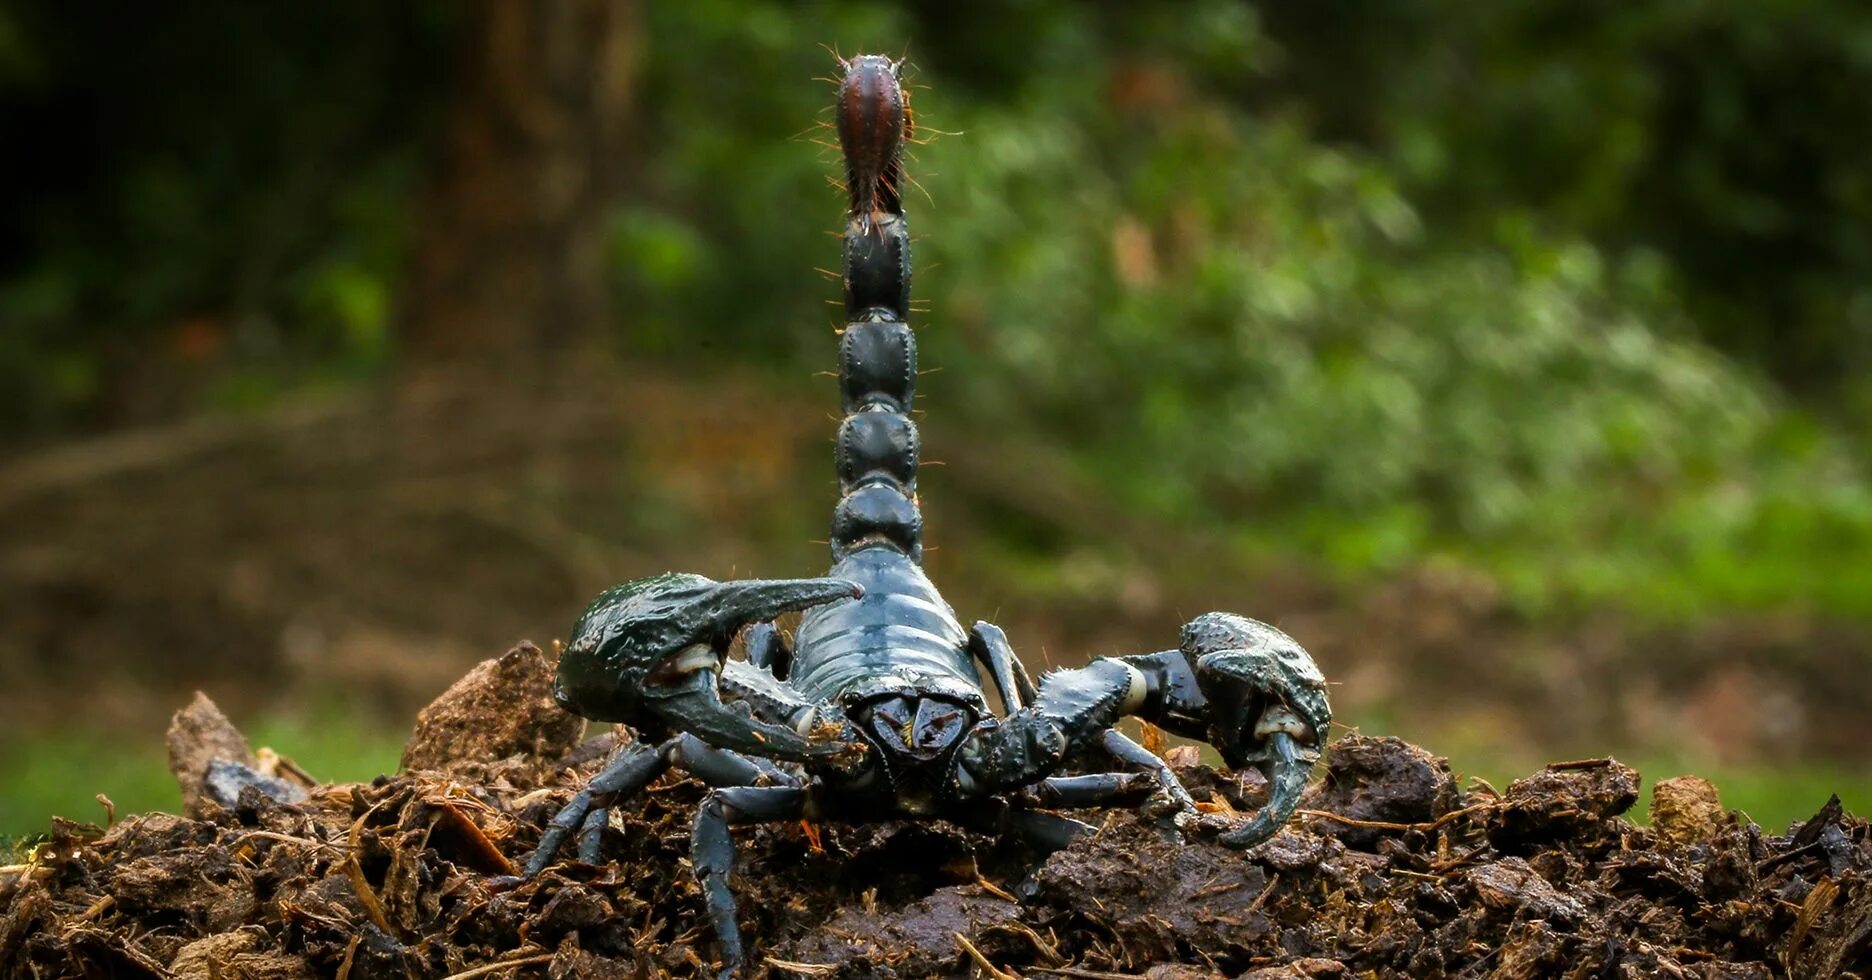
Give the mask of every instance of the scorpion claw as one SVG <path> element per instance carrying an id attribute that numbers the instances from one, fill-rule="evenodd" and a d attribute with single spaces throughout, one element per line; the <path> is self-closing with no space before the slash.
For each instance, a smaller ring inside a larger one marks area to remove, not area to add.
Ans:
<path id="1" fill-rule="evenodd" d="M 1181 645 L 1183 654 L 1195 667 L 1196 681 L 1208 705 L 1208 738 L 1232 768 L 1253 763 L 1269 778 L 1270 800 L 1250 821 L 1221 835 L 1221 844 L 1243 850 L 1270 838 L 1293 815 L 1319 753 L 1318 749 L 1331 718 L 1324 677 L 1309 655 L 1285 633 L 1266 624 L 1225 613 L 1211 613 L 1185 626 Z"/>
<path id="2" fill-rule="evenodd" d="M 811 739 L 785 725 L 755 717 L 747 703 L 724 704 L 718 685 L 730 643 L 744 627 L 792 611 L 862 595 L 862 588 L 853 582 L 834 578 L 716 582 L 698 575 L 666 574 L 627 583 L 601 594 L 575 625 L 573 639 L 561 659 L 554 694 L 561 706 L 587 718 L 689 730 L 714 746 L 790 761 L 849 760 L 857 751 L 849 741 Z"/>
<path id="3" fill-rule="evenodd" d="M 697 640 L 724 635 L 730 639 L 749 623 L 771 620 L 783 613 L 800 610 L 838 600 L 862 597 L 863 588 L 850 580 L 834 578 L 816 578 L 793 580 L 748 580 L 714 583 L 702 596 L 688 604 L 688 612 L 696 618 Z"/>
<path id="4" fill-rule="evenodd" d="M 1224 832 L 1218 839 L 1223 845 L 1236 849 L 1248 849 L 1270 838 L 1286 823 L 1297 807 L 1318 753 L 1304 751 L 1297 744 L 1293 736 L 1284 731 L 1277 731 L 1269 737 L 1266 757 L 1256 764 L 1269 779 L 1270 795 L 1268 802 L 1248 822 Z"/>
<path id="5" fill-rule="evenodd" d="M 1306 743 L 1316 743 L 1332 718 L 1323 676 L 1308 654 L 1286 634 L 1266 624 L 1227 613 L 1209 613 L 1185 626 L 1181 645 L 1184 656 L 1194 665 L 1197 684 L 1207 704 L 1208 739 L 1232 768 L 1257 759 L 1273 748 L 1270 738 L 1279 731 Z"/>

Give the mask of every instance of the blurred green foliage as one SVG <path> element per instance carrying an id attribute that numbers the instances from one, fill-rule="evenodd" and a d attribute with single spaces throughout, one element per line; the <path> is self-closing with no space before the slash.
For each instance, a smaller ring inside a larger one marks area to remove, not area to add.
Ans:
<path id="1" fill-rule="evenodd" d="M 992 6 L 700 1 L 647 5 L 633 184 L 610 241 L 620 353 L 698 372 L 731 360 L 798 376 L 829 365 L 833 286 L 811 272 L 834 261 L 833 153 L 810 144 L 830 100 L 828 52 L 909 49 L 920 129 L 910 201 L 917 242 L 927 401 L 951 427 L 1070 447 L 1073 466 L 1140 511 L 1356 575 L 1442 558 L 1486 567 L 1531 609 L 1610 601 L 1664 617 L 1775 605 L 1872 616 L 1872 502 L 1859 428 L 1872 414 L 1872 159 L 1861 106 L 1872 75 L 1872 11 L 1845 2 L 1449 3 L 1083 5 L 1056 0 Z M 392 322 L 422 175 L 448 95 L 456 18 L 446 6 L 340 3 L 290 12 L 228 4 L 120 14 L 105 47 L 67 6 L 26 2 L 0 14 L 0 106 L 9 126 L 55 122 L 74 141 L 9 161 L 11 184 L 35 189 L 11 208 L 0 248 L 0 390 L 29 433 L 120 416 L 136 381 L 217 345 L 195 397 L 223 405 L 262 400 L 279 385 L 371 372 L 395 357 Z"/>
<path id="2" fill-rule="evenodd" d="M 1851 0 L 1740 2 L 1685 0 L 1561 5 L 1544 0 L 1518 0 L 1482 5 L 1433 0 L 1400 4 L 1360 0 L 1348 4 L 1267 4 L 1268 31 L 1282 40 L 1281 100 L 1301 106 L 1316 134 L 1354 140 L 1379 151 L 1412 197 L 1436 215 L 1439 235 L 1487 243 L 1502 220 L 1532 222 L 1618 253 L 1657 251 L 1699 333 L 1800 391 L 1829 391 L 1856 381 L 1872 355 L 1872 222 L 1872 135 L 1857 121 L 1872 83 L 1872 15 Z"/>
<path id="3" fill-rule="evenodd" d="M 75 727 L 0 741 L 0 771 L 7 774 L 8 792 L 0 797 L 0 841 L 45 833 L 51 815 L 103 824 L 107 815 L 96 795 L 108 797 L 119 815 L 156 811 L 179 812 L 181 800 L 175 779 L 169 773 L 162 741 L 154 736 L 126 738 L 124 732 Z M 405 732 L 386 726 L 381 718 L 329 701 L 262 719 L 249 735 L 252 747 L 272 747 L 313 775 L 326 781 L 366 781 L 397 770 Z"/>

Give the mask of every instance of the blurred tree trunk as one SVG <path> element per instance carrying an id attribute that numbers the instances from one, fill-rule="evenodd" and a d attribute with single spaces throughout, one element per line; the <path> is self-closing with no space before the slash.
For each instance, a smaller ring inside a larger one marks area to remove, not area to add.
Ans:
<path id="1" fill-rule="evenodd" d="M 417 366 L 442 362 L 524 363 L 550 351 L 579 345 L 603 329 L 608 313 L 603 237 L 607 218 L 620 189 L 618 175 L 637 71 L 641 27 L 639 0 L 473 0 L 463 38 L 461 79 L 444 146 L 420 221 L 402 321 L 406 361 Z"/>

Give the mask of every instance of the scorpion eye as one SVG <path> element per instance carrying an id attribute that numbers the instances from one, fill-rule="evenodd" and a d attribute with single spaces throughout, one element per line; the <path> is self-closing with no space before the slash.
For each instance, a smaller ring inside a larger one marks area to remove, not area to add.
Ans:
<path id="1" fill-rule="evenodd" d="M 913 743 L 913 728 L 915 720 L 915 710 L 913 704 L 900 697 L 890 697 L 871 704 L 865 714 L 866 724 L 886 748 L 899 751 L 908 751 Z"/>
<path id="2" fill-rule="evenodd" d="M 912 736 L 909 740 L 911 751 L 920 758 L 933 758 L 942 754 L 960 738 L 966 725 L 966 713 L 957 706 L 933 700 L 924 700 L 919 704 L 916 716 L 912 724 Z"/>

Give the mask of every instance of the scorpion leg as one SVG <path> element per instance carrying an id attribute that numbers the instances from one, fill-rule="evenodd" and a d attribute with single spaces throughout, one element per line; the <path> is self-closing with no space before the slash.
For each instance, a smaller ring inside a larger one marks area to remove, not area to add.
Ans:
<path id="1" fill-rule="evenodd" d="M 602 831 L 609 823 L 609 806 L 593 806 L 579 829 L 578 859 L 582 864 L 597 865 L 601 860 Z"/>
<path id="2" fill-rule="evenodd" d="M 1119 802 L 1136 804 L 1143 802 L 1153 789 L 1145 773 L 1123 772 L 1105 772 L 1079 775 L 1048 777 L 1028 787 L 1024 793 L 1039 807 L 1072 809 L 1108 805 Z"/>
<path id="3" fill-rule="evenodd" d="M 559 849 L 575 830 L 582 830 L 581 837 L 601 831 L 606 810 L 619 797 L 635 792 L 665 771 L 677 740 L 672 739 L 660 746 L 652 747 L 636 742 L 629 744 L 607 763 L 549 822 L 536 848 L 523 864 L 522 873 L 517 879 L 495 879 L 496 886 L 508 886 L 537 876 L 548 866 Z"/>
<path id="4" fill-rule="evenodd" d="M 793 785 L 798 779 L 768 760 L 714 747 L 693 736 L 680 736 L 672 764 L 714 787 Z"/>
<path id="5" fill-rule="evenodd" d="M 1150 808 L 1163 816 L 1195 812 L 1194 802 L 1175 774 L 1163 760 L 1116 729 L 1108 729 L 1099 736 L 1100 745 L 1119 762 L 1134 766 L 1143 771 L 1109 772 L 1067 776 L 1050 776 L 1026 790 L 1039 805 L 1049 807 L 1086 807 L 1116 803 L 1153 804 Z"/>
<path id="6" fill-rule="evenodd" d="M 1009 814 L 1007 820 L 1009 826 L 1018 836 L 1044 855 L 1064 848 L 1080 838 L 1096 832 L 1097 828 L 1082 821 L 1041 810 L 1016 809 Z"/>
<path id="7" fill-rule="evenodd" d="M 1096 832 L 1097 828 L 1085 822 L 1032 806 L 1076 806 L 1081 804 L 1046 799 L 1037 792 L 1027 800 L 1014 804 L 995 798 L 970 801 L 944 812 L 944 817 L 960 826 L 998 839 L 1012 833 L 1043 856 L 1064 848 L 1079 838 Z M 1064 791 L 1070 794 L 1074 790 L 1068 785 Z M 1084 777 L 1060 777 L 1069 780 Z"/>
<path id="8" fill-rule="evenodd" d="M 1137 767 L 1143 771 L 1113 772 L 1049 777 L 1027 788 L 1026 793 L 1038 806 L 1074 808 L 1117 804 L 1139 806 L 1145 815 L 1174 835 L 1177 821 L 1196 813 L 1194 802 L 1179 780 L 1163 760 L 1115 729 L 1108 729 L 1100 735 L 1101 745 L 1118 761 Z"/>
<path id="9" fill-rule="evenodd" d="M 969 630 L 969 651 L 988 668 L 1004 706 L 1004 714 L 1018 711 L 1033 700 L 1036 694 L 1034 684 L 1000 628 L 984 621 L 978 621 Z"/>
<path id="10" fill-rule="evenodd" d="M 790 670 L 793 654 L 783 635 L 772 621 L 750 624 L 744 635 L 747 662 L 757 667 L 764 668 L 778 680 L 785 681 Z"/>
<path id="11" fill-rule="evenodd" d="M 701 887 L 722 954 L 722 978 L 732 977 L 743 966 L 744 957 L 736 916 L 736 904 L 727 880 L 734 863 L 734 844 L 729 829 L 732 825 L 783 821 L 806 816 L 809 794 L 806 788 L 795 786 L 721 788 L 711 791 L 697 810 L 692 840 L 692 864 L 697 882 Z"/>
<path id="12" fill-rule="evenodd" d="M 603 828 L 608 824 L 608 808 L 636 793 L 671 767 L 688 772 L 712 786 L 722 787 L 793 784 L 793 777 L 767 762 L 713 747 L 692 735 L 682 734 L 653 747 L 633 742 L 614 758 L 550 820 L 534 852 L 528 857 L 518 878 L 499 880 L 508 886 L 541 873 L 575 830 L 579 833 L 578 859 L 585 864 L 600 864 L 600 846 Z"/>
<path id="13" fill-rule="evenodd" d="M 1251 762 L 1266 773 L 1271 787 L 1269 803 L 1249 822 L 1220 836 L 1223 845 L 1246 849 L 1269 837 L 1292 815 L 1331 717 L 1323 677 L 1304 650 L 1276 628 L 1231 614 L 1211 612 L 1185 625 L 1178 650 L 1119 658 L 1098 658 L 1082 669 L 1053 672 L 1044 679 L 1033 703 L 998 724 L 978 727 L 961 750 L 959 780 L 965 793 L 978 796 L 1035 784 L 1051 774 L 1072 754 L 1102 737 L 1123 715 L 1136 715 L 1176 733 L 1204 739 L 1216 747 L 1232 768 Z"/>
<path id="14" fill-rule="evenodd" d="M 1100 736 L 1102 745 L 1116 760 L 1143 769 L 1156 783 L 1156 791 L 1145 803 L 1152 816 L 1174 818 L 1196 812 L 1194 801 L 1166 761 L 1116 729 L 1108 729 Z"/>

